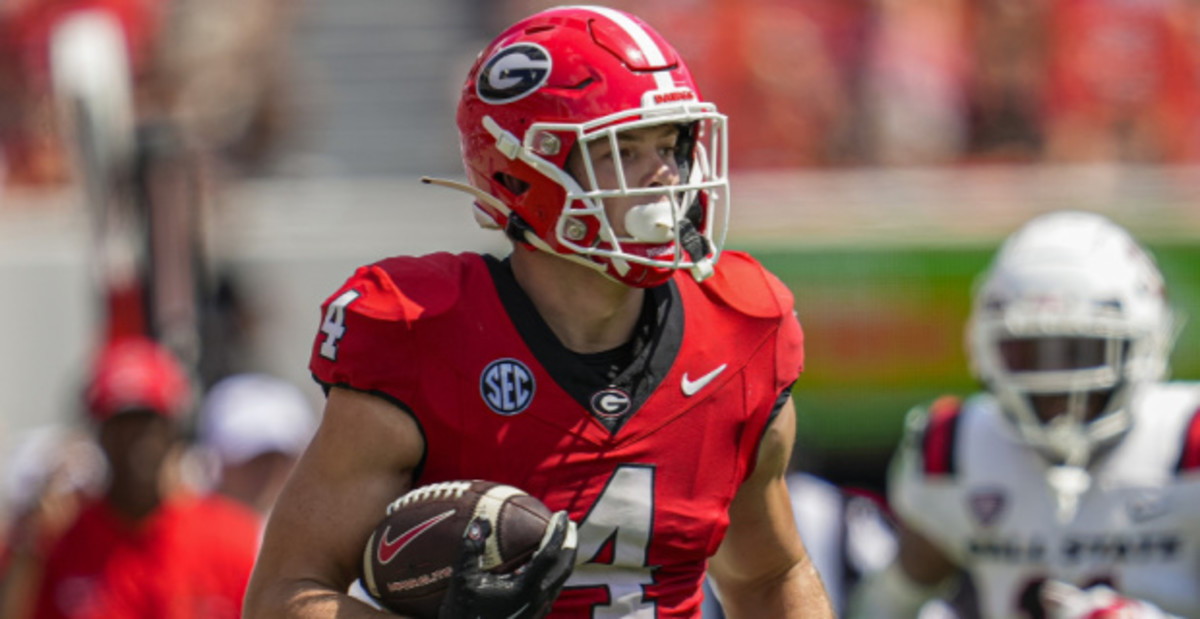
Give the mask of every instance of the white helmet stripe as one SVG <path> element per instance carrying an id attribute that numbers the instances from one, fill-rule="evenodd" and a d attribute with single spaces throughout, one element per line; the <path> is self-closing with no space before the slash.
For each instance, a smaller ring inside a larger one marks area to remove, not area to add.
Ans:
<path id="1" fill-rule="evenodd" d="M 606 17 L 624 29 L 638 46 L 649 64 L 653 66 L 662 66 L 666 64 L 666 58 L 662 51 L 656 44 L 651 36 L 637 23 L 631 19 L 625 14 L 606 7 L 589 5 L 585 6 L 568 7 L 593 11 Z M 656 82 L 657 90 L 668 90 L 676 87 L 669 71 L 654 71 L 652 74 Z"/>

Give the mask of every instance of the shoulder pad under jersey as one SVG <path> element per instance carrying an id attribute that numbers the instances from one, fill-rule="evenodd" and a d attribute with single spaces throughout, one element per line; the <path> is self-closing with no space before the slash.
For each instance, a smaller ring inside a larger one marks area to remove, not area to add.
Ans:
<path id="1" fill-rule="evenodd" d="M 946 395 L 928 406 L 916 406 L 907 414 L 904 442 L 893 458 L 888 470 L 887 485 L 888 502 L 899 519 L 938 546 L 948 556 L 960 561 L 961 548 L 955 539 L 964 532 L 963 512 L 955 508 L 962 502 L 962 490 L 955 475 L 957 467 L 955 455 L 961 407 L 959 398 Z"/>
<path id="2" fill-rule="evenodd" d="M 794 299 L 789 289 L 774 275 L 768 271 L 756 260 L 744 252 L 729 250 L 722 252 L 714 274 L 699 285 L 713 301 L 729 306 L 742 313 L 757 318 L 777 318 L 793 312 Z"/>
<path id="3" fill-rule="evenodd" d="M 957 469 L 955 456 L 959 421 L 961 417 L 962 403 L 960 398 L 953 396 L 944 396 L 937 399 L 926 408 L 918 407 L 909 413 L 906 440 L 910 448 L 919 451 L 922 472 L 928 476 L 953 476 Z"/>
<path id="4" fill-rule="evenodd" d="M 411 345 L 410 335 L 416 322 L 448 312 L 459 299 L 463 279 L 471 254 L 455 255 L 443 253 L 416 258 L 408 257 L 391 258 L 358 269 L 322 306 L 322 320 L 313 344 L 309 367 L 315 378 L 324 385 L 342 385 L 365 391 L 388 391 L 395 397 L 407 379 L 412 378 L 407 356 L 398 353 Z"/>
<path id="5" fill-rule="evenodd" d="M 445 253 L 439 253 L 418 257 L 393 257 L 360 268 L 325 304 L 336 299 L 347 290 L 356 290 L 360 296 L 350 308 L 353 312 L 378 320 L 391 321 L 409 321 L 439 315 L 453 307 L 460 295 L 461 273 L 464 267 L 464 256 Z"/>
<path id="6" fill-rule="evenodd" d="M 779 279 L 748 254 L 737 251 L 724 251 L 714 275 L 700 284 L 700 288 L 712 303 L 729 307 L 747 316 L 758 319 L 776 319 L 778 326 L 775 342 L 776 388 L 782 389 L 792 384 L 798 377 L 804 366 L 804 334 L 795 312 L 792 293 Z"/>
<path id="7" fill-rule="evenodd" d="M 1177 473 L 1193 473 L 1200 472 L 1200 400 L 1190 406 L 1192 412 L 1183 428 L 1182 444 L 1179 458 L 1175 468 Z"/>

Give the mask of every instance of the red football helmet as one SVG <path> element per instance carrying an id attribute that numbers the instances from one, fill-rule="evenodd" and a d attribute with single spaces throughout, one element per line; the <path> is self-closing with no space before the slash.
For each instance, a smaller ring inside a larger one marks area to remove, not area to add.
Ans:
<path id="1" fill-rule="evenodd" d="M 463 160 L 470 187 L 443 181 L 433 181 L 468 191 L 476 197 L 476 217 L 482 226 L 506 229 L 513 238 L 596 269 L 629 286 L 650 287 L 665 281 L 676 269 L 687 268 L 698 281 L 711 274 L 724 242 L 729 204 L 726 121 L 713 104 L 702 101 L 688 69 L 673 47 L 648 25 L 632 15 L 602 6 L 557 7 L 528 17 L 507 29 L 478 56 L 464 84 L 457 114 Z M 617 187 L 599 187 L 587 145 L 596 141 L 608 140 L 615 152 L 619 132 L 667 124 L 680 128 L 675 154 L 681 183 L 668 186 L 640 187 L 628 180 L 618 160 Z M 625 218 L 627 233 L 618 237 L 604 212 L 604 199 L 631 196 L 656 203 L 633 209 Z M 564 169 L 572 151 L 583 154 L 584 178 L 575 178 Z"/>

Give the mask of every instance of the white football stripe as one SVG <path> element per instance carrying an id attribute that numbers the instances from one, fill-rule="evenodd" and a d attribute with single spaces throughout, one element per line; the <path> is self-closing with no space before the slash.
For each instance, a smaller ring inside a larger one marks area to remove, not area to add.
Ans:
<path id="1" fill-rule="evenodd" d="M 364 550 L 364 558 L 362 562 L 364 573 L 362 580 L 373 597 L 379 598 L 380 594 L 375 582 L 375 577 L 373 571 L 373 557 L 375 545 L 375 540 L 377 532 L 373 532 Z"/>
<path id="2" fill-rule="evenodd" d="M 492 525 L 492 532 L 485 541 L 483 564 L 483 569 L 493 569 L 501 565 L 502 560 L 498 543 L 499 513 L 504 503 L 512 497 L 525 494 L 522 490 L 506 485 L 496 485 L 481 496 L 475 508 L 472 519 L 480 517 L 486 517 Z"/>
<path id="3" fill-rule="evenodd" d="M 662 66 L 666 64 L 666 59 L 664 53 L 655 43 L 646 30 L 623 13 L 606 7 L 596 6 L 577 6 L 572 8 L 593 11 L 606 17 L 624 29 L 635 42 L 649 63 L 653 66 Z M 675 85 L 669 71 L 652 71 L 658 90 L 665 90 L 674 89 Z"/>

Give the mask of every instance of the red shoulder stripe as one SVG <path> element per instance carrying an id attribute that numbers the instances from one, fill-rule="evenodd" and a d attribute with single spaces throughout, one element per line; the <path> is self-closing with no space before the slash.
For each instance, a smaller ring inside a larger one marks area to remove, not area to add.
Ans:
<path id="1" fill-rule="evenodd" d="M 928 423 L 924 432 L 923 441 L 924 470 L 927 475 L 953 475 L 955 471 L 955 462 L 954 458 L 957 426 L 961 410 L 961 402 L 957 397 L 945 396 L 937 400 L 931 405 Z"/>
<path id="2" fill-rule="evenodd" d="M 1191 471 L 1200 469 L 1200 409 L 1197 409 L 1193 414 L 1185 433 L 1183 447 L 1176 468 L 1176 472 Z"/>

